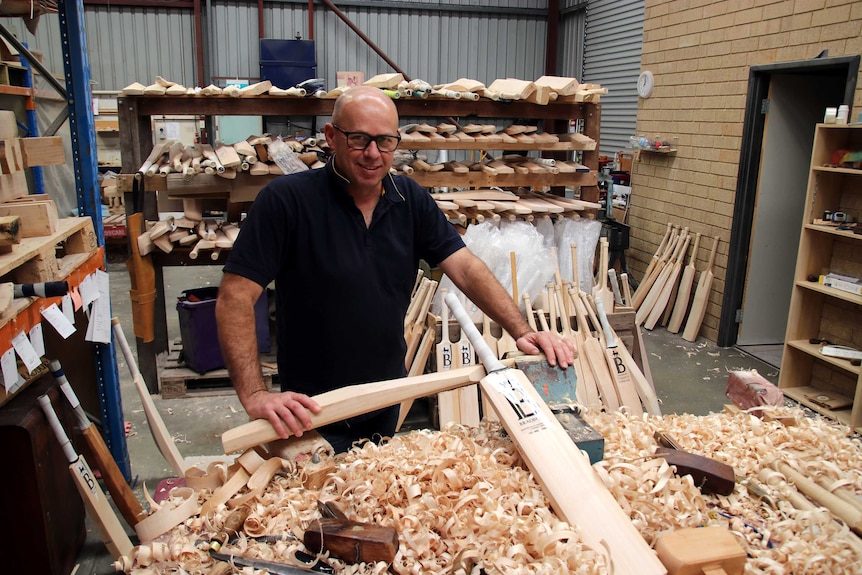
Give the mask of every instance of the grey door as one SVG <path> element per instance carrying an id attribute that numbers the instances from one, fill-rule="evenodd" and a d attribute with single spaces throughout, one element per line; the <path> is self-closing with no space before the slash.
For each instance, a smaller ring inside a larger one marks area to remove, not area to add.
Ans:
<path id="1" fill-rule="evenodd" d="M 818 77 L 786 74 L 772 74 L 765 126 L 749 263 L 743 303 L 738 345 L 766 345 L 783 343 L 785 333 L 804 206 L 815 125 L 822 121 L 826 106 L 837 106 L 844 94 L 845 83 L 843 78 Z"/>

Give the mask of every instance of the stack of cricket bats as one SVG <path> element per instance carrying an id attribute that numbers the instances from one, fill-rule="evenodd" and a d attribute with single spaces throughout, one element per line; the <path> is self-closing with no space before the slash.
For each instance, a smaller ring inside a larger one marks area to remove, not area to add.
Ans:
<path id="1" fill-rule="evenodd" d="M 329 145 L 314 138 L 295 138 L 275 139 L 268 134 L 257 136 L 253 136 L 231 145 L 219 144 L 214 147 L 209 144 L 198 144 L 187 146 L 178 141 L 168 140 L 157 143 L 137 173 L 142 175 L 166 177 L 170 174 L 181 174 L 184 181 L 189 181 L 198 174 L 214 174 L 227 179 L 235 179 L 238 173 L 245 172 L 257 176 L 280 175 L 286 172 L 276 159 L 276 152 L 272 147 L 284 144 L 297 156 L 297 169 L 292 171 L 323 167 Z"/>
<path id="2" fill-rule="evenodd" d="M 713 277 L 713 267 L 719 243 L 719 236 L 714 237 L 706 265 L 695 285 L 696 267 L 701 237 L 701 233 L 695 233 L 693 241 L 687 227 L 681 227 L 668 223 L 665 235 L 649 263 L 643 279 L 634 294 L 632 304 L 637 311 L 636 322 L 651 330 L 658 325 L 665 326 L 672 333 L 683 331 L 683 338 L 688 341 L 695 341 L 703 321 L 709 299 Z M 684 265 L 689 246 L 693 246 L 686 265 Z"/>

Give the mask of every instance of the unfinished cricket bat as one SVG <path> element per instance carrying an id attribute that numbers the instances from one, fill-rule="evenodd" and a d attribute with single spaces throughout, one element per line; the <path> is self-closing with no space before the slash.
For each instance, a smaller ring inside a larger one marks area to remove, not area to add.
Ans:
<path id="1" fill-rule="evenodd" d="M 446 301 L 461 326 L 465 330 L 486 368 L 487 374 L 480 383 L 484 395 L 488 396 L 505 429 L 560 517 L 569 523 L 580 527 L 586 544 L 597 550 L 607 549 L 611 563 L 610 570 L 619 573 L 637 573 L 641 575 L 666 575 L 666 570 L 590 465 L 589 460 L 575 444 L 525 375 L 519 370 L 506 368 L 492 355 L 455 296 L 449 296 Z M 572 484 L 578 484 L 578 493 L 572 492 Z"/>
<path id="2" fill-rule="evenodd" d="M 632 367 L 624 360 L 620 351 L 616 336 L 610 326 L 601 298 L 595 298 L 596 310 L 605 335 L 606 348 L 604 354 L 622 407 L 626 407 L 632 414 L 641 415 L 643 411 L 638 394 L 635 388 L 631 373 Z"/>
<path id="3" fill-rule="evenodd" d="M 680 235 L 675 241 L 673 251 L 663 263 L 660 259 L 660 262 L 656 269 L 660 268 L 657 277 L 643 301 L 637 308 L 636 317 L 636 325 L 640 325 L 645 321 L 655 305 L 660 298 L 662 292 L 673 270 L 673 264 L 679 253 L 685 241 L 687 234 L 687 228 L 684 228 Z"/>
<path id="4" fill-rule="evenodd" d="M 73 409 L 80 429 L 89 449 L 89 455 L 100 471 L 107 487 L 118 509 L 129 526 L 133 527 L 147 515 L 126 481 L 97 428 L 93 426 L 80 403 L 63 370 L 59 361 L 53 360 L 49 362 L 49 368 L 63 393 Z"/>
<path id="5" fill-rule="evenodd" d="M 712 265 L 713 267 L 719 241 L 719 237 L 714 237 L 713 245 L 708 263 L 706 268 L 701 274 L 693 300 L 691 309 L 683 334 L 683 339 L 690 342 L 694 342 L 697 338 L 706 311 L 706 307 L 708 303 L 713 278 Z"/>
<path id="6" fill-rule="evenodd" d="M 178 477 L 184 477 L 187 467 L 185 460 L 179 452 L 158 411 L 150 395 L 145 382 L 126 339 L 118 318 L 114 317 L 112 323 L 115 340 L 120 346 L 128 368 L 133 378 L 134 383 L 140 397 L 149 428 L 160 452 L 171 466 Z"/>
<path id="7" fill-rule="evenodd" d="M 441 299 L 441 340 L 436 347 L 436 364 L 437 372 L 443 372 L 455 368 L 454 347 L 449 336 L 449 310 L 442 302 L 448 291 L 444 288 L 439 290 Z M 439 426 L 441 430 L 447 423 L 459 421 L 459 414 L 457 394 L 454 390 L 437 394 Z"/>
<path id="8" fill-rule="evenodd" d="M 474 426 L 478 426 L 480 421 L 479 402 L 479 394 L 477 385 L 463 387 L 448 393 L 454 393 L 458 401 L 459 421 L 462 425 Z M 462 330 L 458 341 L 453 343 L 453 351 L 456 357 L 456 367 L 467 367 L 476 365 L 476 360 L 473 348 L 469 340 L 463 330 Z"/>
<path id="9" fill-rule="evenodd" d="M 661 272 L 667 260 L 670 256 L 675 246 L 678 239 L 676 232 L 677 227 L 673 226 L 667 241 L 663 243 L 663 248 L 658 258 L 650 262 L 649 270 L 649 274 L 645 274 L 643 279 L 638 286 L 633 295 L 632 305 L 636 310 L 639 309 Z"/>
<path id="10" fill-rule="evenodd" d="M 593 297 L 597 299 L 601 298 L 606 308 L 613 311 L 614 301 L 613 294 L 608 287 L 608 277 L 607 275 L 609 262 L 608 247 L 608 241 L 606 237 L 601 237 L 599 244 L 600 252 L 597 281 L 592 290 Z"/>
<path id="11" fill-rule="evenodd" d="M 684 271 L 681 279 L 676 301 L 668 325 L 668 332 L 676 334 L 680 330 L 688 308 L 691 298 L 691 291 L 696 273 L 695 263 L 697 258 L 701 233 L 698 232 L 695 237 L 693 249 L 689 262 Z"/>
<path id="12" fill-rule="evenodd" d="M 497 357 L 501 359 L 506 356 L 509 352 L 515 352 L 519 350 L 513 337 L 501 326 L 502 332 L 501 336 L 498 340 L 497 347 Z M 513 300 L 518 306 L 518 286 L 517 277 L 516 254 L 513 250 L 510 253 L 510 260 L 512 284 L 512 294 Z"/>
<path id="13" fill-rule="evenodd" d="M 650 276 L 666 246 L 671 237 L 673 226 L 671 222 L 668 222 L 666 232 L 663 238 L 652 257 L 644 274 L 641 283 L 635 291 L 635 295 L 637 295 L 644 281 Z M 628 305 L 632 305 L 631 300 Z"/>
<path id="14" fill-rule="evenodd" d="M 118 559 L 122 556 L 131 554 L 133 547 L 118 518 L 96 480 L 84 457 L 76 453 L 55 412 L 47 395 L 42 395 L 37 399 L 51 427 L 61 446 L 69 464 L 69 469 L 78 490 L 84 502 L 88 513 L 95 524 L 109 552 L 114 559 Z"/>
<path id="15" fill-rule="evenodd" d="M 491 330 L 490 319 L 488 315 L 483 313 L 483 338 L 486 342 L 486 343 L 493 351 L 495 356 L 498 356 L 497 347 L 497 338 L 493 335 Z"/>
<path id="16" fill-rule="evenodd" d="M 616 411 L 620 406 L 619 400 L 608 365 L 605 359 L 602 345 L 591 333 L 587 318 L 588 313 L 577 291 L 573 288 L 569 292 L 575 312 L 580 343 L 579 352 L 583 364 L 586 357 L 586 366 L 590 372 L 601 403 L 611 410 Z M 591 395 L 590 390 L 587 397 Z"/>
<path id="17" fill-rule="evenodd" d="M 467 368 L 453 369 L 439 373 L 431 373 L 415 377 L 409 377 L 349 386 L 317 395 L 312 397 L 322 408 L 319 414 L 310 414 L 312 429 L 397 404 L 408 399 L 431 396 L 449 390 L 476 383 L 483 377 L 485 370 L 481 365 Z M 279 438 L 269 421 L 264 419 L 258 419 L 229 430 L 222 435 L 222 442 L 225 454 L 229 454 L 263 444 Z"/>
<path id="18" fill-rule="evenodd" d="M 682 243 L 682 248 L 676 253 L 669 273 L 665 278 L 658 297 L 649 312 L 644 322 L 646 329 L 652 330 L 663 314 L 667 306 L 675 286 L 678 285 L 678 281 L 682 268 L 683 261 L 690 241 L 690 236 L 686 235 L 685 239 Z"/>

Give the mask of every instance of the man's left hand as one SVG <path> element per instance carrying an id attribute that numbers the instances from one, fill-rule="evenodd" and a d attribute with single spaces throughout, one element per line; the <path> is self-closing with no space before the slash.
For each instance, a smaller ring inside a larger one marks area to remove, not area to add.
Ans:
<path id="1" fill-rule="evenodd" d="M 544 331 L 542 332 L 529 332 L 520 337 L 516 342 L 517 347 L 525 353 L 532 355 L 536 355 L 540 353 L 544 353 L 548 362 L 552 367 L 558 365 L 564 369 L 573 364 L 576 354 L 573 341 L 551 332 Z"/>

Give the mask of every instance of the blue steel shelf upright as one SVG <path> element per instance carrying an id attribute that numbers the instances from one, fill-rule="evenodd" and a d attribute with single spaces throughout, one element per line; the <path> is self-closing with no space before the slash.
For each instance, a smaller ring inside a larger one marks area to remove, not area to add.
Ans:
<path id="1" fill-rule="evenodd" d="M 71 137 L 74 169 L 79 213 L 92 218 L 98 244 L 103 247 L 105 243 L 99 194 L 95 130 L 92 106 L 91 80 L 84 23 L 83 0 L 59 0 L 58 7 Z M 107 344 L 94 344 L 96 351 L 96 372 L 98 380 L 101 414 L 104 425 L 103 433 L 108 447 L 127 481 L 131 479 L 130 461 L 126 442 L 115 348 L 113 340 Z"/>

